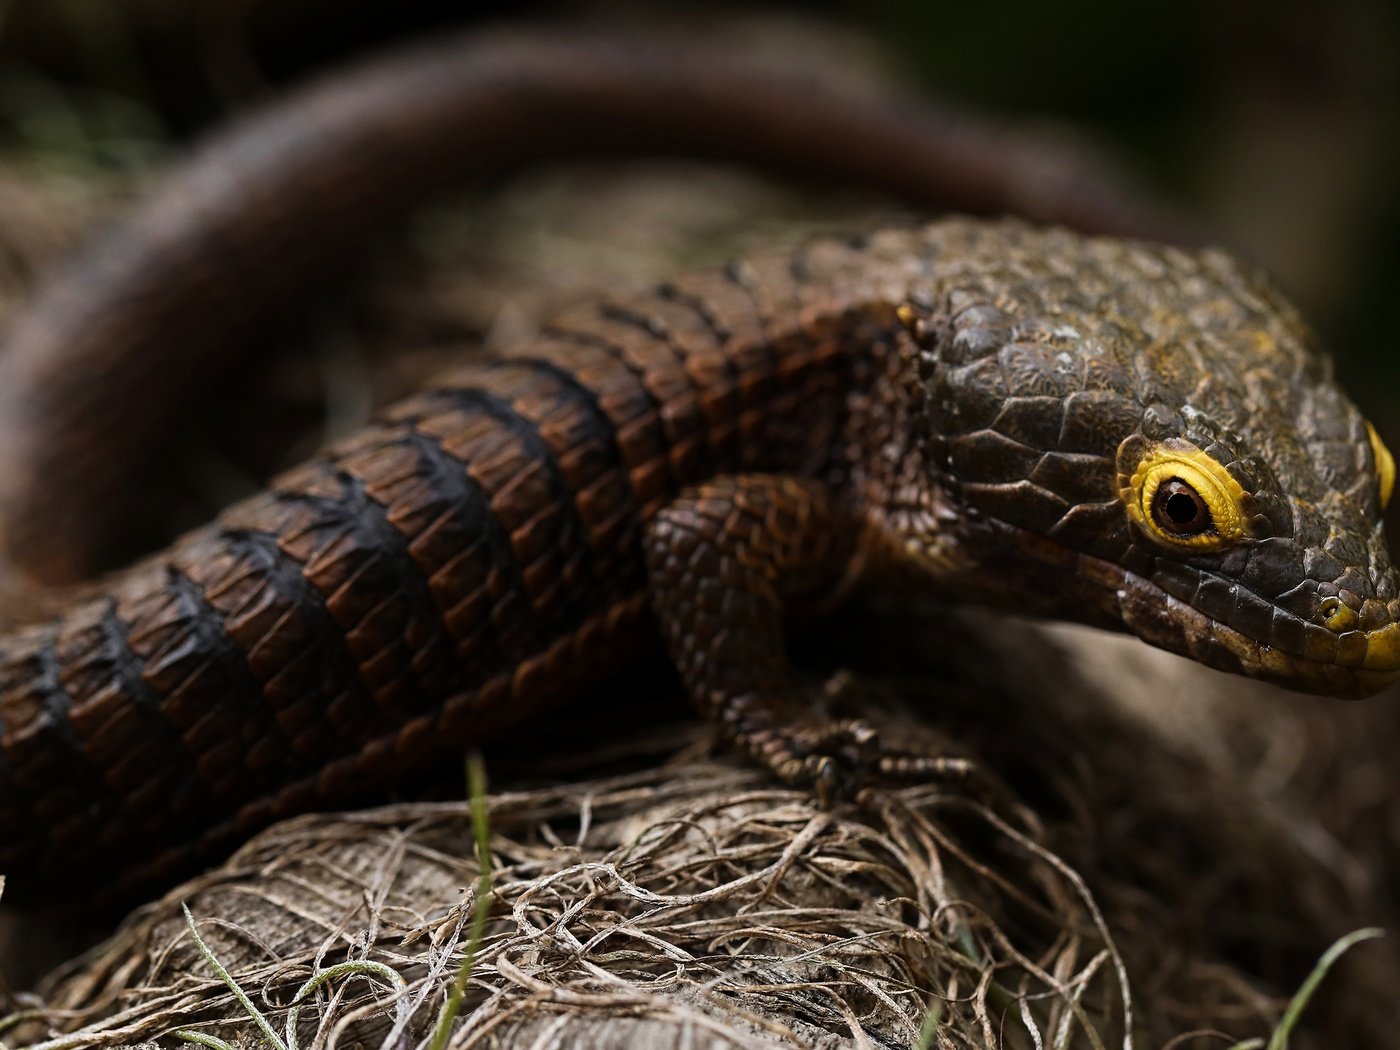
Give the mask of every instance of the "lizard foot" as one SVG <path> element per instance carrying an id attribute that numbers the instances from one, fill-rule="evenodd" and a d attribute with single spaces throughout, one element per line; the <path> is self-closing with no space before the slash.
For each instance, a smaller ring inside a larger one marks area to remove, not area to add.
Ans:
<path id="1" fill-rule="evenodd" d="M 874 726 L 862 719 L 839 719 L 804 710 L 741 729 L 738 742 L 787 784 L 813 788 L 824 807 L 854 796 L 858 790 L 877 782 L 905 782 L 931 780 L 971 781 L 979 775 L 976 764 L 969 759 L 887 746 Z M 849 674 L 837 674 L 827 684 L 823 692 L 826 698 L 848 697 L 853 687 Z"/>

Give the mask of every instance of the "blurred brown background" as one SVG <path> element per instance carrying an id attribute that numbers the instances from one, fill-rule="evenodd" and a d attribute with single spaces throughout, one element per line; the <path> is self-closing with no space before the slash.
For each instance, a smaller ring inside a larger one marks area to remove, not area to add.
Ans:
<path id="1" fill-rule="evenodd" d="M 1222 240 L 1268 264 L 1311 311 L 1357 389 L 1400 383 L 1400 357 L 1392 351 L 1391 304 L 1400 293 L 1400 91 L 1400 7 L 1385 0 L 1342 0 L 1336 3 L 1264 2 L 1143 5 L 1087 0 L 1068 9 L 1027 0 L 992 5 L 925 3 L 918 0 L 833 0 L 803 5 L 704 4 L 690 9 L 705 15 L 816 14 L 865 31 L 930 92 L 999 113 L 1034 116 L 1072 125 L 1119 152 L 1149 185 L 1196 208 Z M 585 14 L 603 19 L 658 15 L 656 5 L 355 0 L 133 0 L 111 5 L 85 0 L 13 0 L 0 6 L 0 128 L 9 140 L 47 152 L 56 163 L 139 166 L 233 110 L 315 69 L 397 39 L 481 20 Z M 1370 402 L 1391 436 L 1400 439 L 1400 417 L 1393 406 Z"/>

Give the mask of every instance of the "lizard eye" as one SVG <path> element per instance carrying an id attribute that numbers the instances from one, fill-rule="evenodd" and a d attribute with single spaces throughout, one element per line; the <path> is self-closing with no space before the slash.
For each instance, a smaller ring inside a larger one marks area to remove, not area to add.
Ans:
<path id="1" fill-rule="evenodd" d="M 1151 508 L 1152 518 L 1156 525 L 1167 533 L 1184 537 L 1190 537 L 1214 531 L 1214 522 L 1209 508 L 1201 495 L 1187 483 L 1179 478 L 1172 478 L 1158 486 L 1153 497 Z"/>
<path id="2" fill-rule="evenodd" d="M 1128 476 L 1120 475 L 1120 493 L 1129 514 L 1149 537 L 1165 546 L 1202 551 L 1216 550 L 1244 536 L 1247 531 L 1246 493 L 1238 481 L 1219 462 L 1189 441 L 1175 439 L 1148 447 Z"/>

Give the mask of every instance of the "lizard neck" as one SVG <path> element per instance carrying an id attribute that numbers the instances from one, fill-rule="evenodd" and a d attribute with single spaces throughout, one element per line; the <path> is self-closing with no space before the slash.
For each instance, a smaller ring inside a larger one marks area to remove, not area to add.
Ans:
<path id="1" fill-rule="evenodd" d="M 760 256 L 725 268 L 684 278 L 637 297 L 590 306 L 559 317 L 537 338 L 507 352 L 506 357 L 546 359 L 568 369 L 590 387 L 616 435 L 644 521 L 687 487 L 717 476 L 754 473 L 786 474 L 820 479 L 845 498 L 860 500 L 888 485 L 885 475 L 866 466 L 881 441 L 895 447 L 912 412 L 911 391 L 897 386 L 900 325 L 895 311 L 905 294 L 905 278 L 884 260 L 887 254 L 907 259 L 916 246 L 911 235 L 898 235 L 900 246 L 821 240 L 794 252 Z"/>

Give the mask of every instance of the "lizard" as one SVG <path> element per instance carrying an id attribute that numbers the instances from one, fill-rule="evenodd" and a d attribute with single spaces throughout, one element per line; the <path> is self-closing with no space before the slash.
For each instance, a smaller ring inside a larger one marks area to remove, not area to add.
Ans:
<path id="1" fill-rule="evenodd" d="M 99 583 L 51 618 L 0 636 L 0 867 L 19 896 L 39 896 L 104 870 L 104 893 L 146 883 L 283 816 L 357 799 L 578 694 L 646 651 L 665 645 L 690 696 L 734 744 L 783 780 L 837 798 L 870 781 L 943 772 L 943 759 L 890 747 L 869 724 L 819 715 L 792 685 L 783 648 L 787 613 L 833 600 L 858 582 L 886 581 L 965 601 L 1118 629 L 1211 666 L 1322 694 L 1365 696 L 1400 678 L 1400 595 L 1380 520 L 1394 484 L 1394 460 L 1342 389 L 1299 314 L 1264 276 L 1220 250 L 1182 248 L 1005 220 L 951 218 L 921 227 L 818 240 L 575 309 L 518 346 L 474 359 L 160 553 Z"/>

